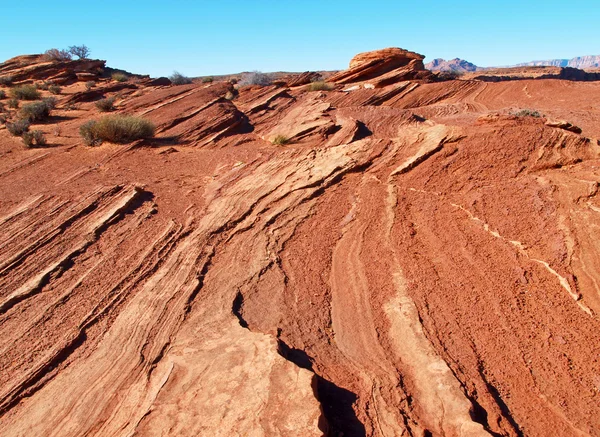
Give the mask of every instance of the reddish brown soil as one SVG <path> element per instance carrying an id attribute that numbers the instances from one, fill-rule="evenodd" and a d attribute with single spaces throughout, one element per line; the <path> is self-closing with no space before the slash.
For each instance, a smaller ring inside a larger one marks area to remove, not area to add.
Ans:
<path id="1" fill-rule="evenodd" d="M 374 89 L 309 92 L 303 87 L 243 88 L 233 101 L 223 98 L 231 86 L 223 82 L 163 87 L 134 84 L 120 90 L 100 79 L 94 91 L 86 92 L 83 82 L 66 86 L 50 121 L 33 127 L 47 133 L 48 147 L 29 149 L 2 128 L 0 137 L 0 434 L 8 436 L 154 435 L 333 436 L 600 436 L 600 201 L 597 196 L 600 173 L 600 83 L 545 79 L 488 83 L 464 80 L 438 83 L 400 82 Z M 101 117 L 92 100 L 103 95 L 116 95 L 117 112 L 141 115 L 157 123 L 157 138 L 127 145 L 83 146 L 77 130 L 84 121 Z M 545 125 L 546 118 L 565 120 L 583 129 L 581 135 Z M 544 117 L 514 116 L 521 109 L 538 110 Z M 269 141 L 280 134 L 291 140 L 281 147 Z"/>

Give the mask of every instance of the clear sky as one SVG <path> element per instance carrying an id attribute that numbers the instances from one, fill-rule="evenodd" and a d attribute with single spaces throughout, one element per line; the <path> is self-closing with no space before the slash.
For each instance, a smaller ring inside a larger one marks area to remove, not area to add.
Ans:
<path id="1" fill-rule="evenodd" d="M 344 69 L 354 54 L 380 48 L 397 46 L 426 55 L 426 62 L 439 57 L 447 59 L 459 57 L 481 66 L 497 66 L 542 59 L 567 58 L 583 55 L 600 55 L 600 0 L 513 0 L 441 1 L 269 0 L 162 0 L 101 0 L 92 2 L 84 0 L 6 0 L 2 6 L 2 21 L 0 25 L 0 61 L 21 54 L 40 53 L 49 48 L 85 44 L 92 49 L 92 57 L 107 60 L 109 66 L 152 76 L 168 75 L 177 70 L 189 76 L 231 73 L 254 70 L 267 71 L 294 71 Z"/>

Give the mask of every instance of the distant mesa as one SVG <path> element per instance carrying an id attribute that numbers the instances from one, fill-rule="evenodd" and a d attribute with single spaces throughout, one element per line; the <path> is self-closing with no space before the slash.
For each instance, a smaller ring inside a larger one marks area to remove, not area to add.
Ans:
<path id="1" fill-rule="evenodd" d="M 425 69 L 423 62 L 424 56 L 420 54 L 399 48 L 388 48 L 377 50 L 358 54 L 351 59 L 348 69 L 335 74 L 329 78 L 329 81 L 339 84 L 348 84 L 368 81 L 371 86 L 375 88 L 379 88 L 403 80 L 410 80 L 427 79 L 431 77 L 431 72 Z"/>
<path id="2" fill-rule="evenodd" d="M 569 68 L 585 69 L 600 68 L 600 55 L 596 56 L 583 56 L 577 57 L 570 59 L 559 59 L 536 61 L 528 62 L 515 65 L 515 67 L 538 66 L 571 67 Z"/>
<path id="3" fill-rule="evenodd" d="M 473 72 L 481 69 L 474 64 L 465 60 L 457 58 L 447 61 L 441 58 L 437 58 L 430 62 L 425 65 L 425 68 L 431 71 L 436 72 L 440 71 L 443 72 L 456 72 L 458 73 Z"/>

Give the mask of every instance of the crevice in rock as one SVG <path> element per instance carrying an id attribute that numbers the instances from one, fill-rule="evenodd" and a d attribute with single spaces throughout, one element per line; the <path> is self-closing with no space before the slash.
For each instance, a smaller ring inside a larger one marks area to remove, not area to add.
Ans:
<path id="1" fill-rule="evenodd" d="M 510 410 L 506 404 L 503 400 L 500 394 L 494 385 L 489 382 L 485 376 L 482 370 L 480 368 L 479 374 L 483 382 L 484 382 L 489 393 L 491 395 L 501 411 L 502 415 L 508 422 L 518 437 L 523 437 L 524 435 L 518 424 L 512 416 Z"/>
<path id="2" fill-rule="evenodd" d="M 338 386 L 314 372 L 313 367 L 313 360 L 304 350 L 293 348 L 288 345 L 280 338 L 278 338 L 278 352 L 282 357 L 300 367 L 313 372 L 315 375 L 315 395 L 321 404 L 322 408 L 322 414 L 324 420 L 320 420 L 320 429 L 329 437 L 335 437 L 339 436 L 350 437 L 366 437 L 366 431 L 364 426 L 357 417 L 355 412 L 353 406 L 357 399 L 357 394 Z M 278 337 L 282 331 L 278 330 Z"/>
<path id="3" fill-rule="evenodd" d="M 242 293 L 238 291 L 232 305 L 232 312 L 237 318 L 240 325 L 244 328 L 249 329 L 248 324 L 243 317 L 242 309 L 244 300 Z"/>
<path id="4" fill-rule="evenodd" d="M 320 376 L 315 373 L 316 381 L 316 395 L 322 406 L 323 414 L 328 424 L 326 432 L 326 436 L 333 437 L 341 436 L 348 437 L 366 437 L 366 432 L 365 428 L 356 415 L 353 406 L 357 399 L 357 394 L 336 385 Z"/>

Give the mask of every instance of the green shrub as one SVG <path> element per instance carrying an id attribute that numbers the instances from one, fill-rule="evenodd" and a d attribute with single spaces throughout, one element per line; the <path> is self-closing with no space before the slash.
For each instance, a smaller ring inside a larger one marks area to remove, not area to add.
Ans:
<path id="1" fill-rule="evenodd" d="M 119 82 L 125 82 L 129 80 L 129 76 L 128 76 L 125 74 L 120 72 L 116 72 L 111 75 L 112 80 Z"/>
<path id="2" fill-rule="evenodd" d="M 193 83 L 192 79 L 176 71 L 172 72 L 174 73 L 169 77 L 173 85 L 182 85 L 189 84 Z"/>
<path id="3" fill-rule="evenodd" d="M 0 85 L 5 86 L 11 86 L 13 82 L 13 80 L 12 76 L 0 76 Z"/>
<path id="4" fill-rule="evenodd" d="M 542 117 L 542 114 L 536 110 L 528 109 L 523 109 L 519 111 L 512 114 L 518 117 L 533 117 L 538 118 Z"/>
<path id="5" fill-rule="evenodd" d="M 50 82 L 43 81 L 43 82 L 34 84 L 35 88 L 39 90 L 48 90 L 48 89 L 51 84 Z"/>
<path id="6" fill-rule="evenodd" d="M 6 92 L 4 90 L 0 90 L 0 100 L 3 99 L 7 98 L 6 97 Z"/>
<path id="7" fill-rule="evenodd" d="M 85 84 L 86 90 L 89 91 L 94 87 L 95 87 L 95 82 L 93 81 L 87 81 Z"/>
<path id="8" fill-rule="evenodd" d="M 11 108 L 15 109 L 19 107 L 19 100 L 15 98 L 12 98 L 8 100 L 8 106 Z"/>
<path id="9" fill-rule="evenodd" d="M 20 136 L 24 133 L 28 131 L 30 126 L 30 122 L 27 120 L 18 120 L 14 122 L 6 124 L 7 129 L 11 135 L 16 136 Z"/>
<path id="10" fill-rule="evenodd" d="M 52 94 L 57 95 L 61 94 L 62 90 L 62 89 L 60 86 L 56 85 L 51 85 L 48 87 L 48 91 Z"/>
<path id="11" fill-rule="evenodd" d="M 14 98 L 20 100 L 36 100 L 40 98 L 40 94 L 34 85 L 24 85 L 15 87 L 10 90 L 10 95 Z"/>
<path id="12" fill-rule="evenodd" d="M 34 131 L 30 131 L 24 132 L 21 136 L 23 141 L 26 147 L 31 147 L 35 146 L 40 147 L 45 146 L 47 143 L 46 139 L 42 131 L 36 130 L 32 130 Z"/>
<path id="13" fill-rule="evenodd" d="M 311 83 L 308 86 L 308 90 L 311 91 L 329 91 L 334 89 L 334 85 L 327 83 L 323 81 L 316 81 Z"/>
<path id="14" fill-rule="evenodd" d="M 131 116 L 115 115 L 113 116 L 106 116 L 97 121 L 89 121 L 80 127 L 80 134 L 86 144 L 91 146 L 100 144 L 104 141 L 116 143 L 127 143 L 135 140 L 149 138 L 153 137 L 155 132 L 155 125 L 149 121 L 142 118 Z"/>
<path id="15" fill-rule="evenodd" d="M 109 112 L 115 109 L 114 106 L 115 97 L 110 97 L 108 98 L 104 98 L 95 102 L 95 106 L 102 112 Z"/>
<path id="16" fill-rule="evenodd" d="M 289 137 L 282 135 L 277 135 L 272 141 L 273 144 L 278 145 L 284 145 L 290 143 L 290 141 L 291 141 Z"/>
<path id="17" fill-rule="evenodd" d="M 212 77 L 205 77 L 202 79 L 202 83 L 212 83 L 214 80 L 214 78 Z"/>
<path id="18" fill-rule="evenodd" d="M 35 102 L 24 105 L 20 110 L 19 115 L 21 119 L 27 120 L 30 122 L 41 121 L 45 119 L 49 116 L 50 112 L 50 107 L 47 103 L 43 101 L 38 101 L 40 102 Z"/>

